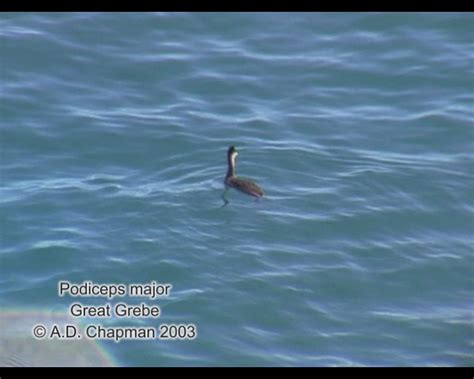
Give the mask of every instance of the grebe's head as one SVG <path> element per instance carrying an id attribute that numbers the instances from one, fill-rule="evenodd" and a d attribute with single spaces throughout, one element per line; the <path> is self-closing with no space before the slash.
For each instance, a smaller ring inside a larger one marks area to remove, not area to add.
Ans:
<path id="1" fill-rule="evenodd" d="M 235 164 L 235 160 L 238 154 L 238 152 L 236 148 L 233 145 L 229 147 L 228 152 L 228 157 L 232 163 L 234 166 Z"/>
<path id="2" fill-rule="evenodd" d="M 228 156 L 233 157 L 237 156 L 238 154 L 238 152 L 236 148 L 233 145 L 229 147 L 228 152 Z"/>

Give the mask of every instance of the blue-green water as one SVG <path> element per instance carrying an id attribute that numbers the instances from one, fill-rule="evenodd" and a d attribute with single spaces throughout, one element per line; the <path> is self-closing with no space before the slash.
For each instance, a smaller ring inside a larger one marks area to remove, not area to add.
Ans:
<path id="1" fill-rule="evenodd" d="M 105 325 L 147 325 L 195 323 L 199 333 L 195 340 L 96 342 L 117 366 L 263 365 L 267 366 L 390 365 L 474 365 L 474 179 L 474 14 L 109 14 L 0 14 L 0 275 L 0 303 L 3 313 L 23 308 L 64 311 L 78 298 L 57 296 L 57 281 L 108 283 L 172 283 L 171 297 L 146 303 L 159 305 L 163 313 L 159 319 L 95 320 Z M 221 209 L 227 147 L 233 143 L 239 150 L 237 173 L 255 179 L 268 195 L 259 201 L 230 190 L 228 206 Z M 103 299 L 86 298 L 84 304 L 103 304 Z M 144 299 L 124 299 L 133 305 Z"/>

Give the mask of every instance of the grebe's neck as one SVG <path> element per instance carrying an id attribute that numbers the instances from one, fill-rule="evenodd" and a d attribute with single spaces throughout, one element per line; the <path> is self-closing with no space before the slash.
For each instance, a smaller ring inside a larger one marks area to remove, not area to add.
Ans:
<path id="1" fill-rule="evenodd" d="M 227 178 L 235 176 L 235 172 L 236 158 L 238 154 L 235 152 L 234 152 L 228 155 L 228 168 L 227 172 L 226 177 Z"/>

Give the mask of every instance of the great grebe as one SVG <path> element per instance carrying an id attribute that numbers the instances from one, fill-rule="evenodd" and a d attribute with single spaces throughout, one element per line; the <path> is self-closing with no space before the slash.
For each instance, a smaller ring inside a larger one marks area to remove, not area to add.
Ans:
<path id="1" fill-rule="evenodd" d="M 236 158 L 238 154 L 237 150 L 234 146 L 230 146 L 227 153 L 228 168 L 226 176 L 224 181 L 225 185 L 225 190 L 222 196 L 224 203 L 223 207 L 227 205 L 229 201 L 225 197 L 226 192 L 230 188 L 234 188 L 242 192 L 255 197 L 257 199 L 263 196 L 264 194 L 263 190 L 256 184 L 250 180 L 236 177 L 235 174 Z"/>

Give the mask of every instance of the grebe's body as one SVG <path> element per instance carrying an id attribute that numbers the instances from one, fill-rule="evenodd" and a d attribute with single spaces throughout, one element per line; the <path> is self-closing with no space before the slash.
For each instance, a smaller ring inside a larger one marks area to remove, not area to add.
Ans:
<path id="1" fill-rule="evenodd" d="M 234 146 L 230 146 L 227 153 L 228 167 L 227 173 L 224 181 L 226 189 L 223 195 L 224 203 L 225 201 L 224 207 L 228 202 L 224 196 L 228 188 L 234 188 L 242 192 L 257 198 L 263 197 L 264 193 L 262 189 L 256 184 L 252 181 L 247 179 L 237 177 L 235 174 L 236 160 L 238 153 Z"/>

